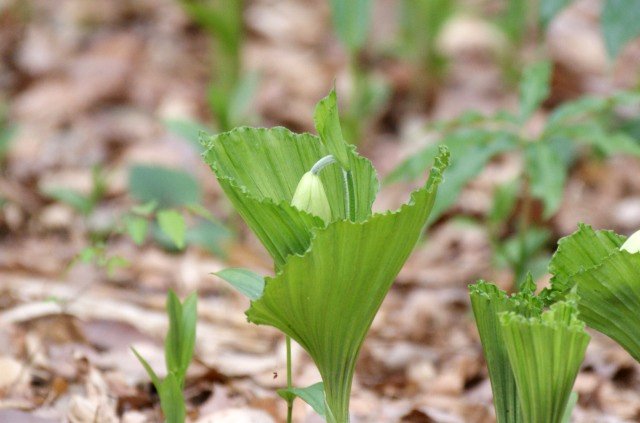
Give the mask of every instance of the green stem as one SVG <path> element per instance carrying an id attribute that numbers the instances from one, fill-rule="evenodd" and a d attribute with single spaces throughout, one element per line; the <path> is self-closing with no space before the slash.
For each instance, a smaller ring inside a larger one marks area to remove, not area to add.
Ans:
<path id="1" fill-rule="evenodd" d="M 290 392 L 293 387 L 292 366 L 291 341 L 291 339 L 288 335 L 285 337 L 286 343 L 287 379 L 287 388 Z M 293 398 L 287 400 L 287 423 L 292 423 Z"/>
<path id="2" fill-rule="evenodd" d="M 514 271 L 515 283 L 517 291 L 520 291 L 521 285 L 524 281 L 527 270 L 528 261 L 526 240 L 527 242 L 527 233 L 530 223 L 531 198 L 529 194 L 528 183 L 526 176 L 523 182 L 523 190 L 522 205 L 519 218 L 518 232 L 520 248 L 519 255 Z"/>
<path id="3" fill-rule="evenodd" d="M 352 172 L 343 169 L 343 176 L 345 184 L 345 209 L 347 217 L 350 221 L 355 222 L 356 220 L 356 212 L 355 189 L 354 182 Z"/>

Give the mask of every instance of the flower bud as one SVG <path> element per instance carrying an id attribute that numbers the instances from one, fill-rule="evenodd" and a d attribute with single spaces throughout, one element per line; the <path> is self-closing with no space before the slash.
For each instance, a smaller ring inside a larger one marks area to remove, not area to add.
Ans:
<path id="1" fill-rule="evenodd" d="M 300 210 L 305 211 L 315 216 L 320 217 L 323 221 L 328 222 L 331 220 L 331 211 L 328 199 L 326 194 L 320 177 L 315 172 L 309 171 L 303 175 L 292 198 L 291 205 Z"/>
<path id="2" fill-rule="evenodd" d="M 630 253 L 636 253 L 640 251 L 640 230 L 630 236 L 623 244 L 620 248 L 620 250 L 624 250 Z"/>

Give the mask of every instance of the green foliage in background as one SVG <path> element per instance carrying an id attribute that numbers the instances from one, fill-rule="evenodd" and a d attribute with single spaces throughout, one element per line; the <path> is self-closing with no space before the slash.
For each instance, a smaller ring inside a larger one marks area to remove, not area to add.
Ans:
<path id="1" fill-rule="evenodd" d="M 196 334 L 197 312 L 197 297 L 195 293 L 186 298 L 182 304 L 174 291 L 169 291 L 167 298 L 166 308 L 169 319 L 169 327 L 165 341 L 166 376 L 162 378 L 158 377 L 156 373 L 143 357 L 132 347 L 133 352 L 144 367 L 157 391 L 164 416 L 167 423 L 184 423 L 186 416 L 186 407 L 183 392 L 187 371 L 194 353 Z"/>
<path id="2" fill-rule="evenodd" d="M 541 131 L 534 137 L 525 136 L 522 129 L 541 106 L 549 93 L 550 65 L 543 61 L 526 69 L 520 85 L 520 100 L 517 112 L 501 111 L 490 117 L 470 112 L 453 121 L 435 122 L 430 129 L 442 134 L 438 142 L 448 146 L 454 163 L 445 173 L 449 189 L 437 198 L 430 220 L 435 220 L 454 205 L 462 189 L 493 159 L 503 154 L 517 154 L 522 158 L 524 165 L 518 177 L 504 187 L 496 189 L 493 206 L 486 219 L 497 262 L 506 264 L 513 270 L 516 282 L 522 284 L 527 271 L 543 270 L 544 252 L 549 236 L 547 231 L 532 224 L 531 209 L 535 201 L 541 203 L 545 220 L 552 218 L 561 205 L 566 180 L 572 166 L 585 152 L 594 157 L 604 157 L 616 154 L 627 154 L 640 157 L 640 144 L 619 122 L 618 107 L 638 107 L 640 103 L 640 92 L 621 92 L 604 98 L 586 97 L 559 106 L 550 115 Z M 392 171 L 385 182 L 414 179 L 423 173 L 438 150 L 436 145 L 431 145 L 409 158 Z M 508 221 L 517 212 L 516 229 L 509 229 Z M 515 235 L 505 237 L 512 230 Z"/>

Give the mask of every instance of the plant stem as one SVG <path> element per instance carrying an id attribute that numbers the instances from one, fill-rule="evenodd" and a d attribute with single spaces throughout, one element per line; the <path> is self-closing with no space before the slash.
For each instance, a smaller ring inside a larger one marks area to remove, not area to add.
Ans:
<path id="1" fill-rule="evenodd" d="M 355 222 L 356 220 L 355 194 L 355 189 L 353 177 L 352 172 L 343 169 L 343 177 L 345 184 L 345 209 L 347 217 L 350 221 Z"/>
<path id="2" fill-rule="evenodd" d="M 286 350 L 287 372 L 287 389 L 291 390 L 293 388 L 292 367 L 291 341 L 291 339 L 288 335 L 285 337 L 286 345 Z M 292 423 L 293 398 L 287 400 L 287 423 Z"/>
<path id="3" fill-rule="evenodd" d="M 520 212 L 518 230 L 519 242 L 520 246 L 519 250 L 519 254 L 514 271 L 514 274 L 516 290 L 519 292 L 527 271 L 528 258 L 527 243 L 527 233 L 530 224 L 531 198 L 528 187 L 528 179 L 525 174 L 523 182 L 523 187 L 522 206 Z"/>

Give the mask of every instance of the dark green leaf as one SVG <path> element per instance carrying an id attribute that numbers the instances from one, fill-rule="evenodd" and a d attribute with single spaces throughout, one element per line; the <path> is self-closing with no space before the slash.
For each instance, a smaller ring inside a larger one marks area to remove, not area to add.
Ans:
<path id="1" fill-rule="evenodd" d="M 634 1 L 624 0 L 605 0 L 601 14 L 601 20 L 602 30 L 606 47 L 610 57 L 615 58 L 626 44 L 630 41 L 640 36 L 640 4 Z"/>
<path id="2" fill-rule="evenodd" d="M 212 273 L 221 278 L 230 284 L 240 292 L 246 296 L 251 300 L 257 300 L 262 296 L 264 288 L 265 282 L 263 277 L 246 269 L 238 268 L 229 268 L 218 272 Z"/>
<path id="3" fill-rule="evenodd" d="M 544 140 L 526 145 L 525 164 L 529 179 L 531 194 L 542 201 L 544 205 L 544 210 L 543 217 L 547 219 L 554 215 L 561 204 L 563 196 L 565 182 L 568 170 L 566 165 L 548 141 Z"/>
<path id="4" fill-rule="evenodd" d="M 548 96 L 549 94 L 549 87 L 551 72 L 551 64 L 548 62 L 539 62 L 525 69 L 520 86 L 520 110 L 519 117 L 521 124 L 530 118 Z"/>
<path id="5" fill-rule="evenodd" d="M 137 200 L 144 203 L 154 201 L 162 208 L 181 206 L 194 203 L 199 203 L 201 199 L 201 190 L 197 181 L 189 174 L 181 171 L 154 165 L 136 165 L 130 170 L 129 181 L 129 190 L 131 195 Z"/>

